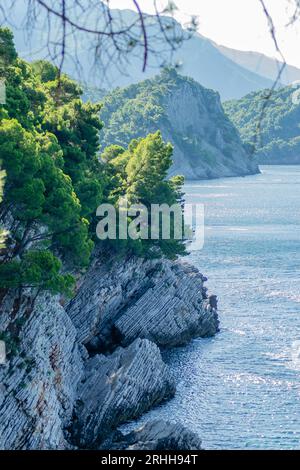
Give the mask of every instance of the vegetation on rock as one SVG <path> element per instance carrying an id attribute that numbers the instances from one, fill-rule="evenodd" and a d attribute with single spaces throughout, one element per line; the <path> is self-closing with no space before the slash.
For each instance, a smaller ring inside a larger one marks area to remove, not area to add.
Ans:
<path id="1" fill-rule="evenodd" d="M 102 148 L 108 145 L 121 145 L 128 144 L 133 139 L 144 137 L 149 133 L 154 133 L 158 130 L 162 131 L 163 138 L 171 141 L 174 147 L 174 161 L 169 173 L 173 175 L 178 173 L 183 175 L 188 179 L 196 179 L 247 174 L 255 172 L 257 168 L 250 159 L 242 144 L 238 132 L 223 111 L 218 93 L 205 88 L 191 78 L 182 76 L 174 69 L 166 68 L 158 75 L 152 79 L 146 80 L 123 89 L 118 88 L 104 98 L 100 115 L 104 125 L 100 132 Z"/>
<path id="2" fill-rule="evenodd" d="M 294 86 L 289 86 L 273 92 L 270 97 L 269 89 L 252 93 L 239 100 L 233 100 L 223 104 L 224 108 L 230 118 L 239 130 L 242 138 L 246 144 L 255 145 L 257 155 L 261 163 L 279 163 L 283 164 L 288 163 L 300 163 L 300 134 L 299 136 L 300 116 L 299 93 Z"/>
<path id="3" fill-rule="evenodd" d="M 0 266 L 0 288 L 19 287 L 32 287 L 49 290 L 54 293 L 63 292 L 69 294 L 74 280 L 70 273 L 87 266 L 95 241 L 96 209 L 103 201 L 117 204 L 120 198 L 126 196 L 136 203 L 173 202 L 179 199 L 182 180 L 172 181 L 164 180 L 171 162 L 172 147 L 162 141 L 160 134 L 151 135 L 140 141 L 133 141 L 126 150 L 122 148 L 106 149 L 103 160 L 99 159 L 99 132 L 102 126 L 99 116 L 101 105 L 81 101 L 82 91 L 78 84 L 59 72 L 53 65 L 44 61 L 29 64 L 18 57 L 14 47 L 12 33 L 6 28 L 0 28 L 0 75 L 6 79 L 6 104 L 0 105 L 0 159 L 6 178 L 3 199 L 0 210 L 1 221 L 9 231 L 6 247 L 2 248 Z M 182 242 L 157 240 L 159 253 L 173 256 L 184 251 Z M 125 244 L 124 248 L 145 255 L 152 253 L 151 241 L 138 239 Z M 119 245 L 116 241 L 108 243 L 110 250 Z"/>

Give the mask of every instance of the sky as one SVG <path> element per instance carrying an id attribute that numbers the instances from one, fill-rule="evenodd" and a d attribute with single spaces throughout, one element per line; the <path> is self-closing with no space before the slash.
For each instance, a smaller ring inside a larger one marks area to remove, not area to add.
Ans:
<path id="1" fill-rule="evenodd" d="M 176 18 L 184 25 L 192 15 L 198 16 L 199 25 L 198 32 L 222 45 L 241 50 L 250 50 L 263 53 L 269 56 L 280 58 L 276 53 L 276 49 L 270 35 L 268 23 L 259 0 L 173 0 L 177 7 Z M 265 0 L 266 5 L 273 18 L 275 26 L 278 43 L 287 63 L 300 67 L 300 18 L 295 25 L 287 26 L 293 13 L 296 0 Z M 134 0 L 110 0 L 110 6 L 118 8 L 129 8 L 134 9 Z M 154 0 L 139 0 L 140 5 L 145 12 L 152 13 Z M 156 4 L 163 6 L 169 2 L 162 0 L 158 0 Z"/>

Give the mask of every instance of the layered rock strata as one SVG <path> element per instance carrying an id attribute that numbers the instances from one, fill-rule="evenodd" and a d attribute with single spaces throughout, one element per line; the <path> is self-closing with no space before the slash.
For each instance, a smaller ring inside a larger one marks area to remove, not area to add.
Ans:
<path id="1" fill-rule="evenodd" d="M 218 331 L 218 321 L 215 298 L 208 298 L 204 283 L 207 279 L 194 268 L 185 263 L 162 260 L 147 261 L 136 258 L 114 261 L 109 264 L 97 256 L 84 278 L 80 280 L 75 298 L 65 307 L 57 296 L 41 293 L 36 299 L 30 291 L 21 294 L 13 291 L 1 292 L 0 339 L 5 342 L 9 353 L 5 364 L 0 365 L 0 449 L 46 449 L 97 448 L 122 423 L 134 419 L 152 407 L 173 396 L 175 385 L 168 368 L 163 362 L 158 346 L 174 346 L 183 344 L 197 336 L 210 336 Z M 200 440 L 178 425 L 160 422 L 147 424 L 145 428 L 121 439 L 120 448 L 167 449 L 200 447 Z"/>

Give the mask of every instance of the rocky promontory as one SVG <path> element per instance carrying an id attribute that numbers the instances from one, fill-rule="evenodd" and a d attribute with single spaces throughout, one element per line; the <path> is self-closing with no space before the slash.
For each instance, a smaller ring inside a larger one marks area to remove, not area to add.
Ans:
<path id="1" fill-rule="evenodd" d="M 80 447 L 91 447 L 105 438 L 118 424 L 137 417 L 154 405 L 174 395 L 175 391 L 175 384 L 166 365 L 162 360 L 160 352 L 157 346 L 148 340 L 136 339 L 127 349 L 119 348 L 110 356 L 97 355 L 87 361 L 83 378 L 78 390 L 76 405 L 74 411 L 73 437 Z"/>
<path id="2" fill-rule="evenodd" d="M 67 311 L 78 332 L 78 338 L 89 350 L 104 351 L 112 347 L 116 343 L 126 346 L 137 338 L 146 338 L 161 346 L 173 347 L 185 344 L 195 337 L 204 337 L 211 336 L 218 331 L 218 318 L 215 309 L 211 307 L 204 284 L 206 279 L 197 269 L 185 262 L 181 261 L 174 262 L 166 260 L 145 260 L 141 258 L 129 257 L 126 261 L 120 260 L 108 266 L 99 258 L 95 260 L 81 284 L 78 293 L 67 307 Z"/>
<path id="3" fill-rule="evenodd" d="M 0 329 L 10 352 L 5 365 L 0 365 L 0 449 L 52 449 L 99 448 L 110 439 L 111 448 L 134 449 L 200 449 L 200 439 L 177 423 L 154 422 L 125 436 L 115 430 L 120 424 L 136 418 L 149 409 L 174 395 L 176 387 L 167 365 L 162 360 L 159 346 L 169 347 L 184 344 L 194 337 L 214 335 L 218 330 L 217 306 L 208 298 L 204 283 L 206 279 L 194 268 L 182 261 L 146 260 L 133 257 L 105 262 L 96 255 L 91 267 L 78 284 L 77 295 L 66 306 L 60 297 L 41 293 L 35 300 L 30 290 L 19 295 L 17 291 L 2 292 Z"/>
<path id="4" fill-rule="evenodd" d="M 125 435 L 118 431 L 112 434 L 110 439 L 105 442 L 101 448 L 103 449 L 120 450 L 156 450 L 160 451 L 165 450 L 201 450 L 201 440 L 197 435 L 178 423 L 167 422 L 159 420 L 146 422 L 146 424 Z"/>
<path id="5" fill-rule="evenodd" d="M 160 75 L 122 89 L 118 89 L 105 97 L 100 115 L 104 123 L 99 139 L 104 147 L 111 144 L 123 146 L 129 144 L 132 139 L 142 138 L 149 134 L 160 130 L 165 141 L 170 141 L 174 147 L 173 158 L 173 163 L 169 171 L 170 176 L 183 175 L 186 180 L 194 180 L 249 175 L 260 173 L 257 163 L 247 148 L 243 145 L 238 130 L 225 114 L 218 93 L 204 87 L 199 83 L 191 78 L 179 75 L 174 69 L 165 69 Z"/>

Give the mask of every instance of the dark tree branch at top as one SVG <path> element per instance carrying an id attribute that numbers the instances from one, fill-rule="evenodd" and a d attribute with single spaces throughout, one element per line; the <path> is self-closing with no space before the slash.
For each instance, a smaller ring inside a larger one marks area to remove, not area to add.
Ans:
<path id="1" fill-rule="evenodd" d="M 295 5 L 294 10 L 294 12 L 287 26 L 288 26 L 295 23 L 300 16 L 300 0 L 294 0 Z"/>
<path id="2" fill-rule="evenodd" d="M 63 68 L 63 65 L 65 56 L 66 42 L 66 7 L 65 0 L 61 0 L 62 14 L 61 18 L 62 20 L 62 49 L 61 60 L 59 68 L 60 72 Z"/>
<path id="3" fill-rule="evenodd" d="M 0 24 L 13 24 L 16 9 L 21 2 L 27 6 L 24 16 L 22 26 L 29 36 L 38 30 L 43 32 L 45 38 L 45 44 L 39 44 L 39 48 L 36 52 L 40 56 L 43 50 L 47 51 L 44 58 L 55 63 L 62 72 L 67 60 L 75 67 L 79 77 L 83 71 L 82 54 L 91 54 L 93 58 L 91 62 L 99 75 L 109 80 L 106 74 L 108 67 L 113 64 L 117 73 L 121 75 L 126 75 L 126 67 L 132 58 L 140 60 L 142 71 L 154 65 L 148 60 L 155 58 L 157 66 L 169 65 L 167 55 L 171 63 L 173 54 L 182 44 L 185 40 L 189 39 L 197 28 L 197 21 L 193 16 L 184 30 L 178 26 L 173 17 L 176 6 L 171 0 L 166 8 L 160 11 L 158 7 L 157 0 L 153 0 L 154 14 L 149 16 L 142 11 L 142 0 L 132 0 L 132 7 L 135 12 L 123 19 L 123 12 L 110 8 L 110 0 L 1 0 L 0 11 Z M 276 33 L 276 27 L 269 9 L 267 0 L 258 0 L 268 23 L 269 31 L 280 60 L 278 64 L 278 73 L 273 85 L 265 94 L 257 129 L 257 137 L 254 145 L 257 146 L 266 109 L 274 92 L 279 84 L 286 65 L 286 61 L 280 47 Z M 295 23 L 300 17 L 300 0 L 285 0 L 294 6 L 294 11 L 287 26 Z"/>
<path id="4" fill-rule="evenodd" d="M 144 54 L 143 67 L 143 71 L 145 71 L 147 65 L 148 49 L 148 42 L 147 33 L 144 21 L 144 17 L 139 5 L 137 1 L 135 0 L 133 0 L 133 2 L 138 12 L 141 23 L 141 25 L 144 41 Z"/>
<path id="5" fill-rule="evenodd" d="M 84 68 L 82 58 L 89 55 L 89 61 L 104 77 L 109 66 L 113 64 L 119 74 L 126 74 L 126 65 L 134 58 L 141 62 L 141 70 L 145 71 L 147 67 L 153 66 L 154 60 L 158 67 L 168 65 L 172 62 L 173 52 L 179 48 L 185 40 L 189 39 L 197 28 L 197 22 L 192 18 L 186 29 L 180 28 L 173 17 L 174 5 L 171 1 L 165 9 L 159 11 L 155 0 L 153 2 L 155 14 L 151 15 L 145 14 L 142 9 L 142 0 L 132 0 L 132 12 L 115 10 L 110 7 L 110 0 L 21 0 L 24 7 L 22 25 L 14 25 L 15 17 L 18 17 L 18 7 L 20 0 L 2 0 L 0 8 L 0 24 L 8 24 L 27 32 L 29 38 L 36 38 L 39 32 L 44 40 L 34 39 L 35 44 L 39 43 L 38 59 L 41 57 L 41 50 L 47 51 L 43 58 L 50 60 L 56 64 L 60 71 L 64 70 L 67 61 L 75 66 L 78 72 Z M 148 63 L 151 56 L 151 64 Z"/>

